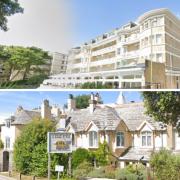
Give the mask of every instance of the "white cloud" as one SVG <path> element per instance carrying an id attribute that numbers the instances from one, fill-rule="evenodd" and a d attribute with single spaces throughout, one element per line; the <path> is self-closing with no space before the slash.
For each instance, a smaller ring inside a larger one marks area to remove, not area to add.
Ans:
<path id="1" fill-rule="evenodd" d="M 69 49 L 72 45 L 72 36 L 73 38 L 72 31 L 73 33 L 72 26 L 72 20 L 71 7 L 67 0 L 26 0 L 18 0 L 24 8 L 24 14 L 15 15 L 9 18 L 9 24 L 8 22 L 9 32 L 0 32 L 0 44 L 12 45 L 35 46 L 40 47 L 46 50 L 64 52 Z"/>

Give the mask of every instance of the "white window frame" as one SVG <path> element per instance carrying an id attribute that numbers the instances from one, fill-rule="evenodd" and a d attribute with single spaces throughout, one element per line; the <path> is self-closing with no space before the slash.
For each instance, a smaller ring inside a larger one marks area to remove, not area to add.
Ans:
<path id="1" fill-rule="evenodd" d="M 142 131 L 141 134 L 141 146 L 145 148 L 147 148 L 148 146 L 148 148 L 153 146 L 153 135 L 152 131 Z M 145 145 L 143 145 L 143 137 L 145 137 Z M 148 137 L 150 137 L 150 141 L 151 140 L 149 145 L 148 143 Z"/>
<path id="2" fill-rule="evenodd" d="M 10 145 L 11 147 L 10 142 L 11 142 L 10 137 L 6 136 L 5 139 L 5 149 L 10 149 Z"/>
<path id="3" fill-rule="evenodd" d="M 89 135 L 88 133 L 89 136 L 89 148 L 98 148 L 98 132 L 96 131 L 89 131 Z M 91 141 L 90 137 L 91 139 L 91 134 L 92 136 L 92 145 L 91 142 L 90 141 Z M 96 138 L 95 140 L 95 136 L 96 134 Z"/>
<path id="4" fill-rule="evenodd" d="M 118 148 L 124 148 L 125 144 L 125 133 L 121 131 L 120 131 L 116 133 L 116 146 Z M 118 136 L 122 137 L 120 139 L 120 145 L 117 144 L 118 143 L 117 140 Z M 123 141 L 121 142 L 122 139 L 121 139 L 123 136 Z"/>

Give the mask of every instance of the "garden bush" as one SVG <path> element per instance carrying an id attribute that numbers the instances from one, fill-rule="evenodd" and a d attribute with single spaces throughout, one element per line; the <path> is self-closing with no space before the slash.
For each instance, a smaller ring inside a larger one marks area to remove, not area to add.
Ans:
<path id="1" fill-rule="evenodd" d="M 107 178 L 114 179 L 115 177 L 115 168 L 111 166 L 104 166 L 106 167 L 102 167 L 97 169 L 93 169 L 88 175 L 89 177 L 94 178 Z"/>
<path id="2" fill-rule="evenodd" d="M 158 180 L 163 180 L 167 179 L 169 180 L 180 179 L 180 156 L 177 156 L 168 151 L 164 149 L 157 153 L 154 153 L 151 158 L 150 162 L 151 166 L 153 169 Z"/>
<path id="3" fill-rule="evenodd" d="M 86 178 L 88 176 L 89 172 L 91 172 L 93 169 L 92 164 L 86 161 L 83 162 L 78 166 L 77 167 L 73 172 L 73 177 L 78 180 L 82 180 Z"/>
<path id="4" fill-rule="evenodd" d="M 79 165 L 85 161 L 88 162 L 90 162 L 91 156 L 90 158 L 90 154 L 88 150 L 83 148 L 78 148 L 77 150 L 73 152 L 72 157 L 72 165 L 73 169 L 76 169 Z"/>

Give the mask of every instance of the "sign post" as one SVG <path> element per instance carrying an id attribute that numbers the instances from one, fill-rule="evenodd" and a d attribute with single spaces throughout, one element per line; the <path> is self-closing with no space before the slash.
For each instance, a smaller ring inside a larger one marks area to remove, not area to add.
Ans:
<path id="1" fill-rule="evenodd" d="M 58 180 L 59 180 L 60 176 L 60 172 L 63 172 L 64 170 L 64 166 L 56 165 L 55 170 L 56 171 L 58 172 Z"/>
<path id="2" fill-rule="evenodd" d="M 50 154 L 53 153 L 72 153 L 72 135 L 71 133 L 63 132 L 48 132 L 48 141 L 47 145 L 48 157 L 48 180 L 50 180 L 51 174 L 51 159 Z"/>

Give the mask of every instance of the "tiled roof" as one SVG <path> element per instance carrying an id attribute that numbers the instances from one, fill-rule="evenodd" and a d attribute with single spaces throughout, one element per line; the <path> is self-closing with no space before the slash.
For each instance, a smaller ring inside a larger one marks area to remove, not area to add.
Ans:
<path id="1" fill-rule="evenodd" d="M 129 161 L 133 160 L 138 161 L 142 158 L 142 161 L 149 161 L 150 157 L 153 152 L 153 149 L 149 149 L 135 148 L 130 148 L 128 152 L 123 156 L 120 157 L 119 160 L 124 160 L 122 161 L 126 160 Z"/>
<path id="2" fill-rule="evenodd" d="M 74 111 L 68 114 L 68 118 L 70 118 L 71 125 L 72 125 L 76 132 L 77 131 L 81 131 L 85 130 L 85 129 L 91 121 L 101 130 L 105 130 L 103 129 L 110 130 L 115 130 L 118 125 L 120 121 L 120 118 L 117 113 L 113 108 L 105 106 L 106 107 L 97 107 L 91 115 L 89 108 L 85 109 L 79 110 Z"/>
<path id="3" fill-rule="evenodd" d="M 137 129 L 141 124 L 142 122 L 147 121 L 154 129 L 159 130 L 160 130 L 160 128 L 159 123 L 155 121 L 149 116 L 145 114 L 145 109 L 143 105 L 143 103 L 128 103 L 130 104 L 114 105 L 112 107 L 108 106 L 105 106 L 97 107 L 93 113 L 91 115 L 89 108 L 84 109 L 80 110 L 76 110 L 69 113 L 67 117 L 70 119 L 71 124 L 73 127 L 75 131 L 83 131 L 92 120 L 101 131 L 105 128 L 107 129 L 105 130 L 115 130 L 121 120 L 123 120 L 131 131 L 137 130 Z"/>
<path id="4" fill-rule="evenodd" d="M 16 113 L 11 124 L 23 124 L 21 125 L 29 123 L 33 118 L 40 117 L 40 112 L 34 111 L 24 110 L 19 111 L 21 112 Z"/>
<path id="5" fill-rule="evenodd" d="M 142 122 L 146 121 L 157 130 L 160 129 L 159 123 L 155 121 L 149 116 L 145 114 L 145 109 L 143 105 L 143 103 L 132 103 L 128 104 L 125 104 L 115 107 L 116 110 L 121 119 L 123 119 L 126 124 L 130 130 L 134 131 L 135 130 L 140 126 Z"/>

